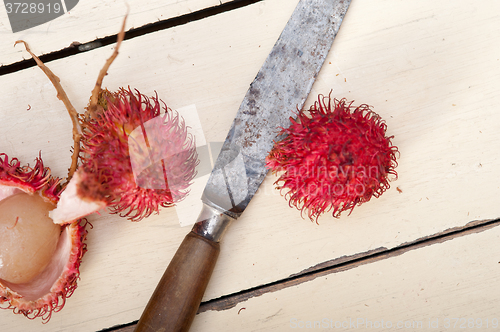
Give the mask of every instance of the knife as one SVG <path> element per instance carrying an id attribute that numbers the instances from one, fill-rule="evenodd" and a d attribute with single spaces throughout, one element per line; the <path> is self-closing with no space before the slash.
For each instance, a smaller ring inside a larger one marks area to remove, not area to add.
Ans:
<path id="1" fill-rule="evenodd" d="M 280 127 L 287 127 L 295 110 L 301 109 L 322 66 L 349 6 L 352 0 L 301 0 L 298 4 L 280 36 L 248 90 L 233 122 L 202 195 L 203 208 L 197 221 L 178 249 L 148 303 L 136 327 L 135 332 L 154 331 L 188 331 L 195 316 L 215 265 L 220 249 L 219 242 L 228 226 L 242 214 L 259 187 L 268 171 L 265 165 L 265 159 L 273 145 Z"/>

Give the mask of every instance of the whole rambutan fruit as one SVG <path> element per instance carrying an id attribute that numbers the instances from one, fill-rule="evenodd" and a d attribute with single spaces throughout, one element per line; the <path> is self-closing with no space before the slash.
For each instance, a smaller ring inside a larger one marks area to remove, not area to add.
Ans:
<path id="1" fill-rule="evenodd" d="M 80 117 L 82 129 L 81 165 L 62 196 L 57 208 L 51 215 L 56 221 L 69 215 L 68 210 L 74 209 L 75 204 L 89 206 L 85 213 L 107 206 L 112 213 L 117 213 L 130 219 L 136 221 L 159 211 L 159 207 L 168 207 L 181 200 L 187 195 L 190 183 L 196 175 L 197 155 L 193 137 L 188 132 L 184 122 L 177 113 L 168 108 L 157 97 L 147 98 L 136 90 L 135 93 L 129 88 L 114 93 L 101 89 L 96 110 L 93 114 L 88 113 Z"/>
<path id="2" fill-rule="evenodd" d="M 62 225 L 55 224 L 48 216 L 50 210 L 54 209 L 60 194 L 60 179 L 51 176 L 49 168 L 44 167 L 41 158 L 36 159 L 35 167 L 22 166 L 16 158 L 10 160 L 6 154 L 0 154 L 0 308 L 8 309 L 32 319 L 40 316 L 46 323 L 50 318 L 52 313 L 61 310 L 66 300 L 74 291 L 79 277 L 79 268 L 82 257 L 86 251 L 85 238 L 87 233 L 85 221 L 75 221 Z"/>
<path id="3" fill-rule="evenodd" d="M 339 217 L 342 212 L 348 210 L 352 211 L 354 207 L 370 200 L 372 196 L 378 197 L 390 187 L 388 176 L 392 175 L 397 179 L 396 166 L 396 154 L 398 150 L 391 142 L 392 136 L 386 137 L 386 124 L 368 105 L 352 106 L 353 102 L 348 103 L 345 99 L 339 100 L 320 95 L 308 111 L 299 111 L 296 119 L 290 118 L 292 124 L 287 128 L 282 128 L 280 134 L 286 137 L 275 143 L 266 160 L 269 168 L 280 177 L 274 184 L 279 184 L 278 189 L 285 192 L 285 197 L 289 200 L 289 204 L 306 213 L 311 220 L 317 220 L 322 213 L 333 210 L 333 217 Z"/>

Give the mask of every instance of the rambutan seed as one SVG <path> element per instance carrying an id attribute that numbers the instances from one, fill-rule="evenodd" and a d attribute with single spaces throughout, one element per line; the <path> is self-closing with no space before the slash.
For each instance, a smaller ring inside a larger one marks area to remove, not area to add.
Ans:
<path id="1" fill-rule="evenodd" d="M 398 148 L 390 143 L 394 136 L 386 137 L 387 125 L 368 105 L 352 106 L 353 102 L 348 102 L 344 99 L 339 100 L 321 95 L 308 111 L 302 110 L 298 112 L 296 119 L 291 118 L 291 125 L 287 128 L 282 128 L 279 135 L 286 135 L 283 139 L 275 143 L 267 158 L 267 167 L 280 176 L 275 183 L 289 201 L 289 204 L 306 213 L 311 220 L 317 220 L 322 213 L 333 210 L 332 217 L 339 217 L 343 211 L 352 211 L 354 207 L 368 201 L 373 197 L 378 197 L 389 188 L 389 175 L 397 176 L 395 169 L 397 165 L 396 156 Z"/>

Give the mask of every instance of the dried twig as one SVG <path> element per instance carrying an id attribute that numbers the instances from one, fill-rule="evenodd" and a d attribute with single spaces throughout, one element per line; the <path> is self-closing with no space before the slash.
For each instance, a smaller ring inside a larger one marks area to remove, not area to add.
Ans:
<path id="1" fill-rule="evenodd" d="M 105 64 L 99 73 L 96 83 L 91 95 L 89 105 L 87 111 L 90 117 L 94 117 L 97 110 L 98 105 L 98 101 L 99 95 L 102 89 L 102 83 L 104 78 L 107 74 L 108 69 L 118 55 L 118 51 L 123 40 L 125 35 L 125 25 L 128 14 L 128 9 L 123 22 L 122 27 L 117 37 L 117 41 L 115 49 L 113 53 L 110 58 L 108 58 Z"/>
<path id="2" fill-rule="evenodd" d="M 80 151 L 80 145 L 82 134 L 82 130 L 81 125 L 78 119 L 78 113 L 71 103 L 60 83 L 60 79 L 33 53 L 31 51 L 28 44 L 24 40 L 19 40 L 15 42 L 14 46 L 19 43 L 23 43 L 27 51 L 36 62 L 38 66 L 46 75 L 52 83 L 56 90 L 58 99 L 62 100 L 71 118 L 73 125 L 73 132 L 74 148 L 72 156 L 72 163 L 68 171 L 68 175 L 67 180 L 64 186 L 70 181 L 78 166 L 78 162 Z M 124 38 L 125 32 L 125 25 L 128 14 L 128 8 L 120 31 L 118 35 L 117 42 L 114 52 L 104 65 L 99 74 L 90 99 L 89 105 L 87 109 L 89 115 L 92 117 L 94 116 L 98 106 L 98 98 L 100 93 L 103 80 L 110 66 L 117 56 L 120 45 Z"/>
<path id="3" fill-rule="evenodd" d="M 68 172 L 68 176 L 66 184 L 69 182 L 77 168 L 79 155 L 80 151 L 80 144 L 82 133 L 81 127 L 78 118 L 78 114 L 76 110 L 71 103 L 60 83 L 60 79 L 33 53 L 31 51 L 28 44 L 22 40 L 17 40 L 14 45 L 16 45 L 19 43 L 23 43 L 27 51 L 32 57 L 36 62 L 38 66 L 46 75 L 52 83 L 55 88 L 57 93 L 57 97 L 63 102 L 71 118 L 73 125 L 73 132 L 74 148 L 72 156 L 72 163 L 70 167 Z"/>

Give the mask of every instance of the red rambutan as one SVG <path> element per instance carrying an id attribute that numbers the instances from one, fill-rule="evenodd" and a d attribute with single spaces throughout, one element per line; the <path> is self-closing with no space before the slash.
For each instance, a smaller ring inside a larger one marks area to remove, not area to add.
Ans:
<path id="1" fill-rule="evenodd" d="M 387 126 L 383 120 L 365 104 L 356 107 L 344 99 L 338 100 L 320 95 L 317 102 L 307 111 L 299 111 L 296 119 L 290 118 L 292 124 L 287 128 L 282 128 L 280 135 L 286 135 L 283 139 L 275 143 L 266 160 L 269 168 L 280 177 L 275 183 L 280 185 L 276 188 L 285 191 L 285 196 L 289 201 L 290 206 L 294 206 L 302 212 L 306 211 L 311 220 L 317 219 L 324 212 L 333 210 L 333 217 L 339 217 L 342 212 L 348 210 L 352 211 L 354 207 L 370 200 L 372 196 L 378 197 L 390 187 L 388 176 L 392 175 L 397 179 L 396 166 L 396 154 L 398 150 L 391 142 L 392 136 L 386 137 Z"/>
<path id="2" fill-rule="evenodd" d="M 72 212 L 85 215 L 107 206 L 112 212 L 136 221 L 159 211 L 159 207 L 169 207 L 182 200 L 188 193 L 188 187 L 195 176 L 198 160 L 193 136 L 188 133 L 186 125 L 177 113 L 168 108 L 156 97 L 148 98 L 137 91 L 134 93 L 130 90 L 121 89 L 114 94 L 106 90 L 101 90 L 97 110 L 92 116 L 88 113 L 80 117 L 82 129 L 81 152 L 80 158 L 81 164 L 62 195 L 57 208 L 50 215 L 58 223 L 69 217 L 74 219 Z"/>
<path id="3" fill-rule="evenodd" d="M 111 212 L 136 221 L 148 216 L 155 212 L 159 212 L 159 208 L 172 206 L 187 195 L 190 182 L 195 178 L 198 159 L 193 136 L 187 132 L 187 128 L 181 117 L 170 109 L 156 96 L 148 98 L 135 90 L 121 88 L 117 93 L 100 88 L 110 66 L 118 54 L 118 50 L 124 37 L 125 19 L 117 41 L 116 48 L 101 70 L 91 95 L 89 104 L 84 115 L 72 116 L 76 128 L 75 141 L 75 151 L 67 189 L 62 193 L 56 209 L 50 215 L 56 223 L 64 223 L 66 220 L 84 216 L 108 206 Z M 80 161 L 79 167 L 75 161 Z"/>
<path id="4" fill-rule="evenodd" d="M 59 179 L 51 176 L 49 168 L 43 166 L 42 158 L 37 158 L 34 167 L 22 166 L 16 158 L 11 159 L 5 154 L 0 154 L 0 308 L 10 309 L 31 319 L 41 316 L 45 323 L 49 320 L 52 313 L 61 310 L 66 300 L 76 288 L 82 256 L 86 251 L 85 238 L 87 233 L 85 229 L 87 222 L 78 220 L 64 225 L 55 225 L 48 215 L 57 203 L 61 188 Z"/>
<path id="5" fill-rule="evenodd" d="M 104 201 L 113 213 L 118 213 L 133 220 L 138 220 L 148 216 L 160 207 L 168 207 L 181 200 L 188 194 L 187 188 L 196 175 L 197 155 L 193 136 L 187 132 L 187 127 L 178 114 L 165 106 L 157 97 L 148 98 L 136 91 L 135 95 L 131 90 L 120 89 L 116 94 L 103 89 L 100 99 L 99 109 L 94 116 L 82 117 L 83 134 L 82 139 L 82 164 L 78 170 L 81 180 L 78 186 L 78 195 L 84 200 Z"/>

